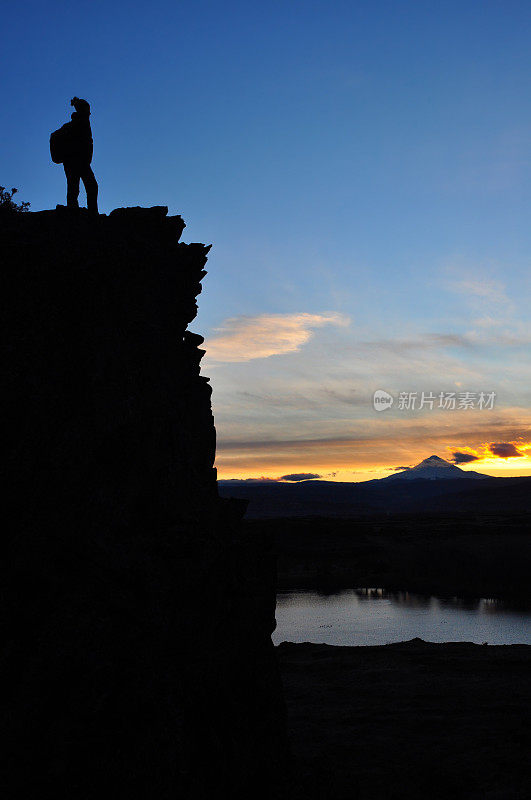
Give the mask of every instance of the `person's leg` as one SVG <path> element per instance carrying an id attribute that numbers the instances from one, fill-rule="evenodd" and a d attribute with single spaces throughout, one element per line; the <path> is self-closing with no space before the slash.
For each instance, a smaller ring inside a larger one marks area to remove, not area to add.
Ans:
<path id="1" fill-rule="evenodd" d="M 89 166 L 84 167 L 81 175 L 87 196 L 87 207 L 89 212 L 97 214 L 98 212 L 98 205 L 97 201 L 98 195 L 98 184 L 91 167 Z"/>
<path id="2" fill-rule="evenodd" d="M 63 164 L 67 182 L 67 207 L 72 208 L 79 208 L 78 200 L 80 175 L 79 172 L 73 164 L 66 162 Z"/>

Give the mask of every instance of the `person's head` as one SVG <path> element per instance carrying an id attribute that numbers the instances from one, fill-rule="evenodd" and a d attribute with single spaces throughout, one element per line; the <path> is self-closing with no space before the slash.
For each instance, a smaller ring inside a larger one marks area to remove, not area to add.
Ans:
<path id="1" fill-rule="evenodd" d="M 71 104 L 80 115 L 89 116 L 91 112 L 90 111 L 90 104 L 85 100 L 74 96 L 71 100 Z"/>

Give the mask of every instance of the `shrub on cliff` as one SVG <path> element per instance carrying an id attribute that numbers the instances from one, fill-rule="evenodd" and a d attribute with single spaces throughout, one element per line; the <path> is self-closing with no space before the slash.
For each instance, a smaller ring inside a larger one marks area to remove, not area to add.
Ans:
<path id="1" fill-rule="evenodd" d="M 13 200 L 13 197 L 18 190 L 14 187 L 10 191 L 1 186 L 0 187 L 0 213 L 27 212 L 31 203 L 25 202 L 18 204 Z"/>

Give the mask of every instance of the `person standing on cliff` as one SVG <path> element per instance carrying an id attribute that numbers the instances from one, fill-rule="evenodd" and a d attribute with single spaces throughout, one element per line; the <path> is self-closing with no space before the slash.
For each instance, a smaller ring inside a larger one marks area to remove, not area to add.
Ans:
<path id="1" fill-rule="evenodd" d="M 87 207 L 90 214 L 98 215 L 98 185 L 91 166 L 93 151 L 93 142 L 90 121 L 90 105 L 86 100 L 75 97 L 70 101 L 75 110 L 71 115 L 71 122 L 65 124 L 50 136 L 50 148 L 52 159 L 55 163 L 62 163 L 64 168 L 67 181 L 67 208 L 79 208 L 78 200 L 80 180 L 82 180 L 86 191 L 87 199 Z"/>

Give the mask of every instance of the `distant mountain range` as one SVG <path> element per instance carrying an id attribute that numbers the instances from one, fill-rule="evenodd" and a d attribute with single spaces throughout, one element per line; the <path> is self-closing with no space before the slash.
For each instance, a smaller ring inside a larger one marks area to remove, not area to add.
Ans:
<path id="1" fill-rule="evenodd" d="M 273 481 L 243 480 L 218 481 L 219 492 L 222 497 L 232 497 L 249 500 L 247 518 L 294 517 L 306 516 L 345 517 L 398 513 L 420 513 L 449 514 L 466 512 L 495 514 L 524 513 L 531 511 L 531 477 L 515 478 L 495 478 L 472 471 L 465 471 L 433 454 L 414 467 L 402 470 L 384 478 L 355 483 L 314 480 L 305 480 L 294 483 Z"/>
<path id="2" fill-rule="evenodd" d="M 432 455 L 422 461 L 414 467 L 405 469 L 385 478 L 378 480 L 389 481 L 426 479 L 430 480 L 463 479 L 484 479 L 490 477 L 474 471 L 466 471 L 435 455 Z"/>

